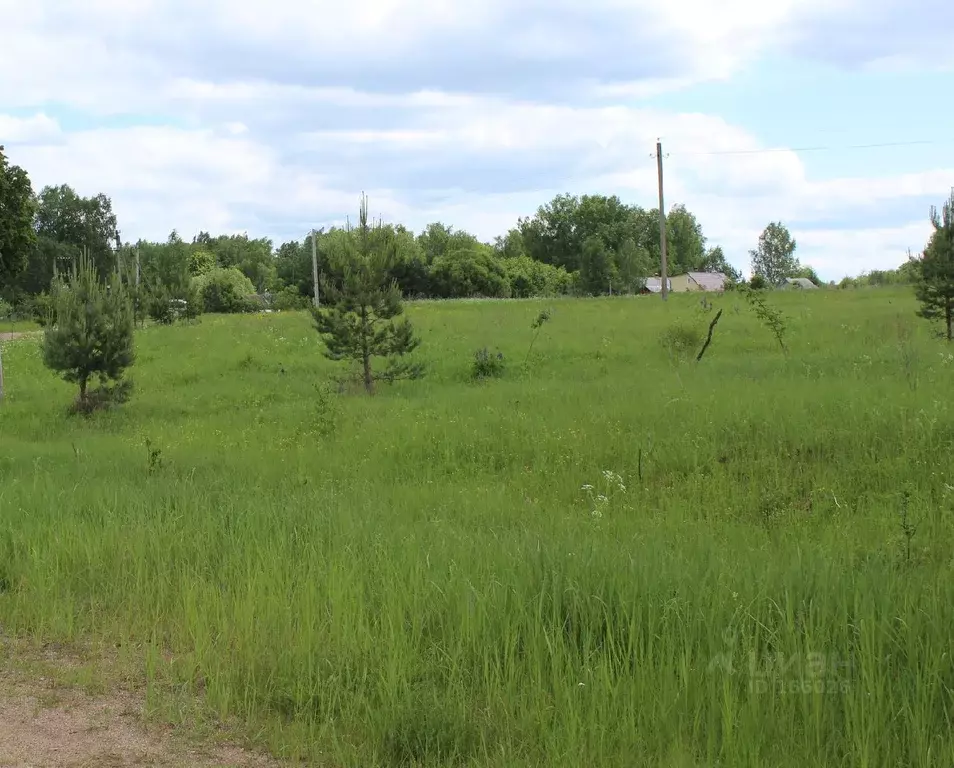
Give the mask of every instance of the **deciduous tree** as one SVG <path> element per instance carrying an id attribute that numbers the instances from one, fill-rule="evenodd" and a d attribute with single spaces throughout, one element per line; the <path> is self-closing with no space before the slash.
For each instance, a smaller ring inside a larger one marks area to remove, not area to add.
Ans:
<path id="1" fill-rule="evenodd" d="M 4 147 L 0 144 L 0 288 L 4 287 L 26 267 L 29 255 L 34 248 L 36 237 L 34 226 L 34 217 L 36 209 L 36 202 L 29 177 L 26 171 L 15 165 L 10 165 L 4 151 Z"/>
<path id="2" fill-rule="evenodd" d="M 800 268 L 798 260 L 795 256 L 797 244 L 785 226 L 779 222 L 773 222 L 768 225 L 760 236 L 757 248 L 750 251 L 752 271 L 754 275 L 761 275 L 771 286 L 779 286 L 789 277 L 797 273 Z"/>

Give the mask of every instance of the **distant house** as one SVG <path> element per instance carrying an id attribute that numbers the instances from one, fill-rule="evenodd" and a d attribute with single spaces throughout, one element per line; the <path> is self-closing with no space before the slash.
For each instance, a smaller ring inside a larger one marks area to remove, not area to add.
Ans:
<path id="1" fill-rule="evenodd" d="M 728 277 L 722 273 L 690 272 L 682 275 L 675 276 L 671 279 L 672 291 L 677 292 L 687 292 L 696 291 L 719 292 L 724 291 Z"/>
<path id="2" fill-rule="evenodd" d="M 690 290 L 697 290 L 719 292 L 724 291 L 726 283 L 728 279 L 727 275 L 720 273 L 689 272 L 688 274 L 690 285 Z"/>
<path id="3" fill-rule="evenodd" d="M 809 279 L 804 277 L 800 277 L 796 278 L 786 278 L 782 287 L 788 289 L 816 289 L 819 287 Z"/>
<path id="4" fill-rule="evenodd" d="M 640 292 L 642 294 L 657 294 L 662 292 L 662 280 L 660 276 L 647 278 L 645 285 Z M 667 279 L 667 287 L 670 292 L 673 290 L 671 279 Z"/>

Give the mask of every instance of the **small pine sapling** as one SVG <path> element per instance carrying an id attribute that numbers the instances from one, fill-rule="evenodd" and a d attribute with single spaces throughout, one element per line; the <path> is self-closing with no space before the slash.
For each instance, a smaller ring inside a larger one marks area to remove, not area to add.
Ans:
<path id="1" fill-rule="evenodd" d="M 108 285 L 100 282 L 96 269 L 89 257 L 84 254 L 75 268 L 68 283 L 60 287 L 55 296 L 56 323 L 46 327 L 43 351 L 44 364 L 52 370 L 59 372 L 65 380 L 78 385 L 79 393 L 74 408 L 75 412 L 86 413 L 128 399 L 130 383 L 123 380 L 124 371 L 135 361 L 133 345 L 134 323 L 132 304 L 116 272 Z M 88 382 L 95 377 L 100 380 L 100 388 L 90 391 Z M 115 387 L 109 387 L 107 382 L 114 382 Z"/>
<path id="2" fill-rule="evenodd" d="M 323 306 L 311 308 L 316 328 L 325 345 L 324 355 L 333 361 L 354 360 L 360 364 L 364 389 L 372 395 L 376 380 L 393 381 L 400 378 L 418 378 L 423 375 L 423 365 L 402 359 L 420 345 L 420 339 L 414 335 L 410 321 L 402 315 L 404 310 L 401 289 L 389 274 L 397 253 L 391 231 L 380 225 L 373 228 L 368 225 L 367 198 L 362 196 L 358 229 L 353 235 L 349 225 L 346 249 L 339 263 L 341 282 L 323 285 Z M 373 371 L 372 361 L 375 356 L 388 358 L 388 367 L 380 373 Z"/>

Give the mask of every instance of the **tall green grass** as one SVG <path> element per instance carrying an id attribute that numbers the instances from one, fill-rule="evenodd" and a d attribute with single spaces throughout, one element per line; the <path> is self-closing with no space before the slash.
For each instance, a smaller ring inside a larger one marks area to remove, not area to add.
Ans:
<path id="1" fill-rule="evenodd" d="M 954 358 L 917 318 L 908 292 L 886 291 L 773 295 L 789 325 L 787 356 L 736 297 L 717 300 L 726 310 L 703 362 L 691 364 L 662 343 L 674 326 L 706 327 L 712 315 L 693 297 L 585 300 L 427 303 L 409 307 L 431 369 L 426 379 L 383 387 L 375 398 L 337 394 L 306 316 L 205 317 L 199 325 L 146 329 L 137 336 L 136 394 L 126 406 L 86 421 L 64 416 L 73 390 L 43 369 L 35 341 L 4 344 L 8 399 L 0 408 L 0 621 L 5 631 L 54 640 L 99 639 L 133 645 L 152 673 L 188 686 L 219 716 L 238 716 L 278 754 L 329 765 L 634 766 L 760 766 L 951 765 L 954 760 L 951 640 L 954 623 L 954 470 L 952 466 Z M 474 384 L 470 369 L 476 349 L 502 350 L 505 377 Z M 533 320 L 542 308 L 553 310 L 524 368 Z M 900 525 L 903 505 L 917 528 L 907 542 Z M 605 470 L 621 475 L 625 491 L 605 481 Z"/>

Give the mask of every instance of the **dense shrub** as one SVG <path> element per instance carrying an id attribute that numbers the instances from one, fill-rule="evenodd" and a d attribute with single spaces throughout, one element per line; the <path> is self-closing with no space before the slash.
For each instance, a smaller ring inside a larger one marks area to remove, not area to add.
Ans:
<path id="1" fill-rule="evenodd" d="M 475 353 L 471 374 L 474 380 L 482 380 L 488 378 L 496 378 L 502 376 L 504 369 L 504 359 L 502 353 L 498 352 L 495 354 L 489 352 L 486 347 L 479 350 Z"/>
<path id="2" fill-rule="evenodd" d="M 505 259 L 500 262 L 504 267 L 510 286 L 510 296 L 517 298 L 526 298 L 540 296 L 552 296 L 566 294 L 569 290 L 571 281 L 570 276 L 565 269 L 534 260 L 526 256 Z"/>
<path id="3" fill-rule="evenodd" d="M 251 297 L 256 293 L 252 283 L 239 269 L 217 267 L 193 279 L 193 285 L 201 297 L 205 312 L 213 313 L 234 313 L 255 311 L 258 307 Z"/>
<path id="4" fill-rule="evenodd" d="M 297 311 L 307 309 L 313 301 L 311 297 L 302 295 L 297 287 L 293 286 L 287 286 L 280 291 L 274 294 L 272 301 L 272 306 L 275 310 L 284 311 Z"/>
<path id="5" fill-rule="evenodd" d="M 486 252 L 478 250 L 467 250 L 454 252 L 437 258 L 431 266 L 430 275 L 433 294 L 439 298 L 459 298 L 466 297 L 507 298 L 510 293 L 510 284 L 501 260 Z"/>
<path id="6" fill-rule="evenodd" d="M 53 295 L 46 292 L 42 292 L 23 304 L 23 308 L 29 313 L 29 317 L 42 327 L 49 325 L 54 325 L 56 320 L 56 307 Z"/>

